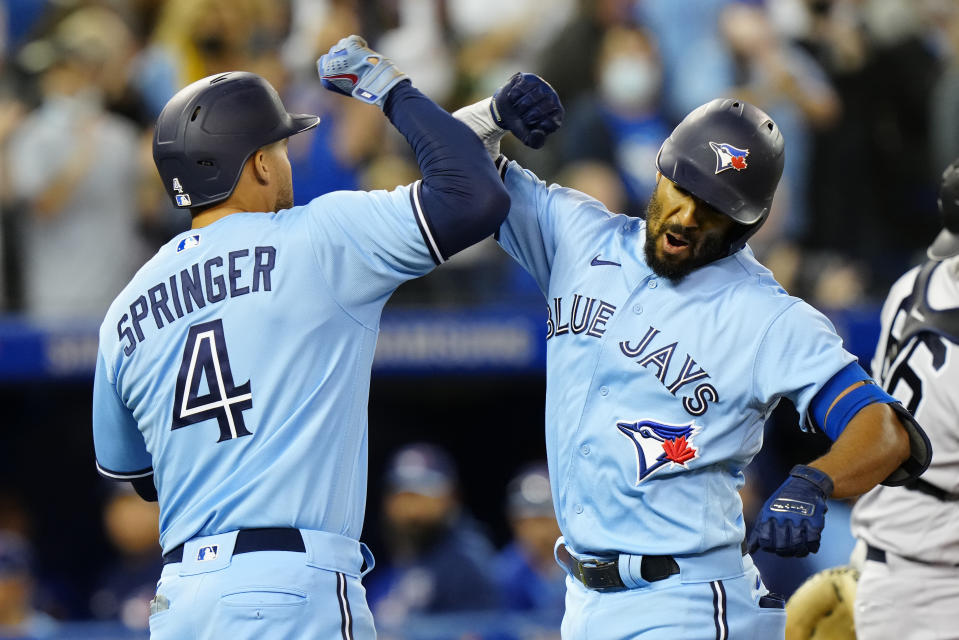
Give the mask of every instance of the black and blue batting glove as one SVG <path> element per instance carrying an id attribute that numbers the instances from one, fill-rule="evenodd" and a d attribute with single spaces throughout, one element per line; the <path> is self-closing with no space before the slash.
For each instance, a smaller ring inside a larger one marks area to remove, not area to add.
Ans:
<path id="1" fill-rule="evenodd" d="M 505 85 L 496 91 L 490 105 L 490 111 L 497 125 L 511 132 L 527 146 L 536 149 L 542 147 L 547 136 L 560 128 L 565 112 L 557 93 L 546 81 L 535 74 L 516 72 Z"/>
<path id="2" fill-rule="evenodd" d="M 827 474 L 815 468 L 797 464 L 790 472 L 790 476 L 763 505 L 749 538 L 748 549 L 750 553 L 760 549 L 782 556 L 802 557 L 819 550 L 821 533 L 825 524 L 826 500 L 833 492 L 833 482 Z"/>
<path id="3" fill-rule="evenodd" d="M 317 62 L 317 68 L 323 86 L 327 89 L 383 108 L 388 92 L 398 83 L 408 77 L 397 69 L 392 61 L 369 48 L 362 36 L 350 35 L 331 47 L 328 53 L 321 56 Z"/>

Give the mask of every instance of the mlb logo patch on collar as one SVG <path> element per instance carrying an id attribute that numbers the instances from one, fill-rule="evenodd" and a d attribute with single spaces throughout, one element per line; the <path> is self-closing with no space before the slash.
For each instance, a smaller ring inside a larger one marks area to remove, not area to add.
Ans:
<path id="1" fill-rule="evenodd" d="M 182 239 L 178 244 L 176 250 L 177 253 L 190 249 L 199 245 L 201 237 L 200 234 L 192 234 Z"/>
<path id="2" fill-rule="evenodd" d="M 734 169 L 738 172 L 747 168 L 746 158 L 749 153 L 749 149 L 741 149 L 728 143 L 717 143 L 710 140 L 709 144 L 716 156 L 717 160 L 715 175 L 729 169 Z"/>

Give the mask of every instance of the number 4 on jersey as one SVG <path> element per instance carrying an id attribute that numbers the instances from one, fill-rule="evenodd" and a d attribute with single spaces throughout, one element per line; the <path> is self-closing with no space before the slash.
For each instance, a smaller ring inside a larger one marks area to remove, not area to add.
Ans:
<path id="1" fill-rule="evenodd" d="M 253 434 L 246 429 L 242 412 L 253 407 L 250 380 L 237 387 L 234 381 L 225 342 L 222 320 L 197 324 L 191 327 L 188 335 L 176 386 L 172 430 L 216 418 L 220 431 L 219 442 Z M 201 383 L 205 379 L 208 393 L 200 395 Z"/>

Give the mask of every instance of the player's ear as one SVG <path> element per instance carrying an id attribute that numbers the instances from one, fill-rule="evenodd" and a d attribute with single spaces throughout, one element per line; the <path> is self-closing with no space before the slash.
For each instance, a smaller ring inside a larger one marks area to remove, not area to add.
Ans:
<path id="1" fill-rule="evenodd" d="M 269 184 L 272 176 L 269 165 L 267 154 L 265 148 L 259 148 L 253 154 L 250 160 L 254 179 L 255 177 L 258 183 L 264 185 Z"/>

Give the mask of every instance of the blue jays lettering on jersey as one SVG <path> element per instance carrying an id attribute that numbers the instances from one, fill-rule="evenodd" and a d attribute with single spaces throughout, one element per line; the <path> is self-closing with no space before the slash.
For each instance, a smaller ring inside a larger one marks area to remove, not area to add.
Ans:
<path id="1" fill-rule="evenodd" d="M 417 223 L 411 194 L 416 185 L 387 192 L 334 192 L 280 213 L 237 213 L 173 238 L 142 268 L 117 298 L 102 323 L 94 395 L 94 433 L 98 467 L 107 475 L 123 479 L 149 475 L 154 468 L 160 506 L 161 544 L 165 552 L 192 538 L 246 528 L 288 526 L 358 538 L 362 527 L 366 488 L 369 373 L 383 304 L 399 283 L 428 272 L 436 264 Z M 204 550 L 202 559 L 216 558 L 216 548 Z"/>
<path id="2" fill-rule="evenodd" d="M 566 543 L 580 553 L 692 554 L 739 543 L 746 537 L 738 491 L 744 480 L 741 471 L 761 448 L 764 421 L 783 397 L 793 402 L 802 416 L 821 385 L 854 359 L 843 347 L 830 322 L 806 303 L 785 293 L 747 248 L 694 271 L 677 285 L 654 274 L 644 259 L 645 222 L 609 212 L 598 202 L 578 191 L 547 185 L 514 163 L 508 165 L 504 178 L 513 203 L 498 236 L 501 246 L 532 274 L 547 299 L 547 381 L 546 437 L 554 505 Z M 720 148 L 716 154 L 734 170 L 745 159 L 747 150 Z"/>

